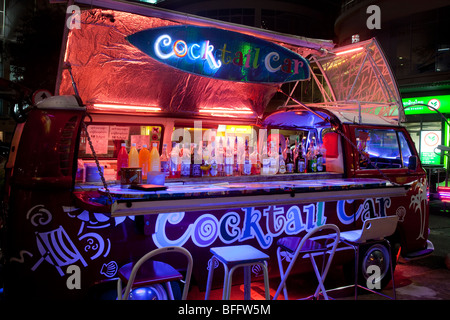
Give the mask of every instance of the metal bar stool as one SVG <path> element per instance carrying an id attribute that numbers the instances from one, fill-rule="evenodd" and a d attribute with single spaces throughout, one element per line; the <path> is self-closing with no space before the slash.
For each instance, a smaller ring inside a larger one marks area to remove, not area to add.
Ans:
<path id="1" fill-rule="evenodd" d="M 278 240 L 277 255 L 280 273 L 281 281 L 275 294 L 273 299 L 276 300 L 283 289 L 285 300 L 289 300 L 286 286 L 286 282 L 292 269 L 300 255 L 303 259 L 309 257 L 318 281 L 318 285 L 312 299 L 319 299 L 320 292 L 327 301 L 329 299 L 324 285 L 325 279 L 334 256 L 340 237 L 340 230 L 335 224 L 326 224 L 310 230 L 304 237 L 285 237 Z M 323 255 L 322 270 L 319 269 L 313 255 Z M 285 271 L 283 267 L 283 260 L 286 259 L 289 263 Z M 326 231 L 329 233 L 311 237 L 322 231 Z"/>
<path id="2" fill-rule="evenodd" d="M 251 271 L 250 267 L 254 265 L 260 265 L 263 271 L 265 290 L 265 299 L 270 301 L 269 281 L 267 264 L 269 257 L 268 255 L 249 245 L 237 245 L 239 246 L 218 247 L 210 248 L 210 251 L 213 255 L 210 261 L 207 284 L 205 295 L 205 300 L 209 299 L 210 292 L 212 284 L 215 261 L 220 261 L 224 267 L 224 271 L 223 300 L 229 300 L 231 291 L 232 275 L 236 268 L 240 267 L 244 268 L 244 300 L 250 300 L 250 293 Z"/>
<path id="3" fill-rule="evenodd" d="M 347 287 L 353 287 L 353 285 L 355 290 L 354 294 L 355 300 L 357 300 L 358 292 L 358 288 L 361 288 L 367 291 L 395 300 L 396 296 L 394 273 L 392 263 L 392 255 L 390 243 L 386 238 L 394 233 L 396 229 L 398 220 L 398 216 L 393 216 L 379 217 L 365 220 L 362 229 L 342 232 L 341 233 L 340 241 L 353 248 L 355 252 L 355 283 Z M 393 296 L 391 297 L 376 291 L 362 285 L 358 284 L 359 270 L 359 258 L 360 246 L 363 245 L 377 244 L 378 243 L 385 243 L 387 244 L 389 259 L 389 264 L 392 284 Z M 346 287 L 337 288 L 342 289 Z"/>
<path id="4" fill-rule="evenodd" d="M 185 248 L 174 246 L 173 246 L 156 249 L 146 254 L 137 261 L 136 263 L 132 262 L 125 265 L 120 268 L 118 273 L 119 277 L 117 285 L 117 290 L 118 300 L 128 300 L 131 290 L 138 287 L 143 287 L 158 284 L 165 284 L 170 299 L 174 301 L 174 298 L 170 284 L 170 281 L 182 280 L 183 278 L 182 274 L 180 273 L 169 264 L 151 259 L 155 256 L 163 253 L 176 252 L 184 255 L 187 259 L 187 267 L 183 292 L 182 295 L 182 300 L 186 300 L 188 292 L 192 272 L 193 262 L 191 254 Z M 125 290 L 122 292 L 122 282 L 127 283 Z"/>

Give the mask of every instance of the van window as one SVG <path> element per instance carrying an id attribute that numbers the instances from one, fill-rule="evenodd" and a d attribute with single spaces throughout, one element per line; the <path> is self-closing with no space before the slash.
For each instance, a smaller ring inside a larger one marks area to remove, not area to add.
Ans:
<path id="1" fill-rule="evenodd" d="M 359 154 L 359 169 L 374 169 L 377 167 L 381 169 L 392 168 L 400 168 L 407 167 L 409 159 L 412 153 L 408 143 L 403 133 L 390 129 L 356 129 L 356 137 Z"/>

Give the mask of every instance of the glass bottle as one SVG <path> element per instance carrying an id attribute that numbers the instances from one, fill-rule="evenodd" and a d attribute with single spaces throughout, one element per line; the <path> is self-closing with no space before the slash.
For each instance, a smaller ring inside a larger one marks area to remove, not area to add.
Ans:
<path id="1" fill-rule="evenodd" d="M 278 154 L 276 150 L 275 143 L 276 142 L 272 141 L 270 143 L 269 164 L 269 174 L 271 174 L 272 175 L 277 173 L 278 171 L 279 164 L 278 161 Z"/>
<path id="2" fill-rule="evenodd" d="M 252 167 L 252 163 L 250 158 L 248 142 L 248 139 L 246 139 L 245 142 L 243 168 L 242 173 L 245 175 L 250 175 L 251 173 Z"/>
<path id="3" fill-rule="evenodd" d="M 223 140 L 220 136 L 219 145 L 217 157 L 217 166 L 218 176 L 225 176 L 225 153 L 223 145 Z"/>
<path id="4" fill-rule="evenodd" d="M 238 151 L 238 139 L 236 135 L 233 149 L 233 175 L 236 176 L 240 176 L 241 174 L 241 167 L 239 162 Z"/>
<path id="5" fill-rule="evenodd" d="M 260 157 L 257 146 L 257 142 L 254 142 L 253 149 L 253 151 L 250 156 L 251 168 L 251 174 L 254 175 L 259 175 L 261 171 L 261 166 Z"/>
<path id="6" fill-rule="evenodd" d="M 120 175 L 121 168 L 128 167 L 128 160 L 129 162 L 128 154 L 126 148 L 126 143 L 122 143 L 121 145 L 121 149 L 119 151 L 117 158 L 117 180 L 121 180 Z"/>
<path id="7" fill-rule="evenodd" d="M 303 145 L 302 143 L 298 143 L 297 150 L 296 164 L 296 168 L 295 172 L 299 173 L 303 173 L 306 172 L 306 160 L 304 156 L 304 150 Z"/>
<path id="8" fill-rule="evenodd" d="M 170 155 L 170 178 L 178 178 L 181 176 L 180 167 L 180 156 L 179 158 L 180 151 L 179 144 L 173 141 L 172 148 Z"/>
<path id="9" fill-rule="evenodd" d="M 129 159 L 129 167 L 139 167 L 139 156 L 138 152 L 136 148 L 136 143 L 132 143 L 132 145 L 130 151 L 128 155 Z"/>
<path id="10" fill-rule="evenodd" d="M 279 163 L 278 172 L 278 173 L 283 174 L 286 172 L 286 163 L 283 154 L 282 150 L 282 146 L 280 142 L 279 144 L 278 162 Z"/>
<path id="11" fill-rule="evenodd" d="M 150 170 L 150 152 L 147 148 L 147 146 L 148 145 L 144 144 L 139 152 L 139 167 L 143 168 L 142 169 L 142 177 L 143 181 L 146 181 L 147 177 L 147 174 Z"/>
<path id="12" fill-rule="evenodd" d="M 291 150 L 289 145 L 289 141 L 287 137 L 286 142 L 286 146 L 287 144 L 286 151 L 286 173 L 293 173 L 294 171 L 294 163 Z"/>
<path id="13" fill-rule="evenodd" d="M 160 157 L 159 152 L 157 147 L 157 143 L 153 143 L 152 146 L 152 148 L 149 155 L 149 171 L 156 172 L 160 172 L 161 170 L 160 161 Z"/>
<path id="14" fill-rule="evenodd" d="M 164 173 L 165 177 L 168 178 L 170 173 L 170 168 L 169 170 L 170 165 L 169 158 L 167 152 L 167 144 L 163 144 L 163 148 L 162 153 L 160 159 L 161 168 L 161 172 Z"/>
<path id="15" fill-rule="evenodd" d="M 190 153 L 188 149 L 188 144 L 185 144 L 183 148 L 182 147 L 181 162 L 181 167 L 180 174 L 181 172 L 181 177 L 189 177 L 190 175 L 191 162 Z"/>
<path id="16" fill-rule="evenodd" d="M 193 177 L 201 177 L 202 172 L 201 167 L 202 162 L 201 158 L 200 149 L 199 147 L 198 149 L 196 144 L 192 144 L 191 147 L 191 171 L 190 176 Z"/>
<path id="17" fill-rule="evenodd" d="M 210 174 L 213 178 L 214 177 L 218 175 L 218 165 L 216 155 L 215 145 L 215 141 L 213 140 L 211 144 L 211 150 L 210 163 L 211 167 L 210 170 Z"/>
<path id="18" fill-rule="evenodd" d="M 228 176 L 232 176 L 233 174 L 233 154 L 231 149 L 230 142 L 229 138 L 227 138 L 227 145 L 225 153 L 226 153 L 225 160 L 225 175 Z"/>

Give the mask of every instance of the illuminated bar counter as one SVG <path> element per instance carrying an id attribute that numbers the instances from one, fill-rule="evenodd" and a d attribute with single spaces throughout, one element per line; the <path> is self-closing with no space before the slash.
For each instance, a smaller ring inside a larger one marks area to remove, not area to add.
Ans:
<path id="1" fill-rule="evenodd" d="M 355 178 L 343 178 L 338 177 L 332 178 L 333 174 L 324 173 L 328 179 L 319 179 L 316 174 L 308 175 L 309 179 L 295 179 L 295 175 L 291 175 L 292 180 L 281 180 L 275 176 L 260 182 L 256 178 L 244 181 L 242 177 L 233 177 L 224 183 L 224 179 L 199 179 L 195 181 L 174 180 L 172 183 L 168 183 L 166 190 L 152 191 L 145 191 L 121 188 L 120 185 L 107 187 L 115 201 L 111 209 L 111 215 L 114 217 L 163 213 L 182 211 L 196 211 L 270 205 L 282 205 L 370 198 L 379 197 L 391 197 L 404 196 L 410 185 L 395 186 L 383 179 Z M 104 196 L 108 194 L 104 188 L 99 188 L 98 192 Z M 311 178 L 315 175 L 316 179 Z"/>

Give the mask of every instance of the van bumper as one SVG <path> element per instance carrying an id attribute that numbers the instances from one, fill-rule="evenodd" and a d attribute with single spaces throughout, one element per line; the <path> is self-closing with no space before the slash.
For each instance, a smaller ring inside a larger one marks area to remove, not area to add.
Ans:
<path id="1" fill-rule="evenodd" d="M 402 255 L 402 258 L 407 261 L 415 260 L 423 258 L 430 255 L 434 252 L 434 247 L 433 243 L 429 240 L 427 240 L 427 244 L 426 248 L 417 251 L 411 252 L 406 253 L 408 254 Z"/>

